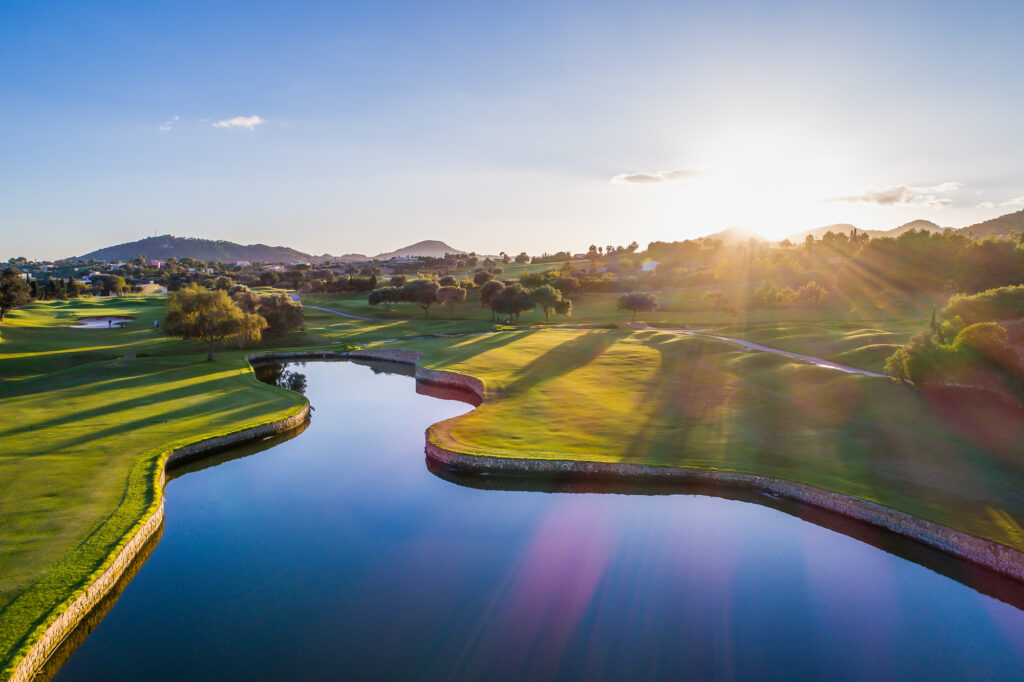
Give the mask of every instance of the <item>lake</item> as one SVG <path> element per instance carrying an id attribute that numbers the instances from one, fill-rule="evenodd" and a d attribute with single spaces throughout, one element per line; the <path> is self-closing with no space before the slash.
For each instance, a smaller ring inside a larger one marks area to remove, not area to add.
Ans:
<path id="1" fill-rule="evenodd" d="M 881 679 L 1024 679 L 1024 622 L 1019 585 L 890 534 L 800 505 L 740 491 L 654 488 L 595 481 L 545 481 L 458 475 L 426 464 L 423 451 L 425 427 L 473 408 L 400 374 L 352 362 L 315 362 L 260 369 L 260 375 L 305 392 L 315 409 L 309 428 L 297 435 L 200 462 L 167 483 L 164 535 L 109 612 L 56 674 L 59 680 L 306 679 Z"/>

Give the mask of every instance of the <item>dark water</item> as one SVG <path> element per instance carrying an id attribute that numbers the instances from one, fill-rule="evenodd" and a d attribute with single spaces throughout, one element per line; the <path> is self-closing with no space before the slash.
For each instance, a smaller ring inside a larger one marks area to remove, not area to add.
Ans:
<path id="1" fill-rule="evenodd" d="M 430 423 L 465 412 L 470 406 L 417 393 L 412 377 L 376 373 L 352 363 L 312 363 L 288 368 L 306 375 L 304 389 L 317 410 L 307 431 L 268 450 L 188 473 L 168 483 L 164 536 L 112 609 L 57 674 L 60 680 L 331 679 L 546 679 L 1024 679 L 1024 611 L 989 594 L 1013 601 L 1019 587 L 912 547 L 932 569 L 768 506 L 701 495 L 544 493 L 528 489 L 549 485 L 431 473 L 423 459 L 423 430 Z M 880 546 L 899 542 L 874 530 L 848 530 Z M 986 595 L 937 571 L 985 584 Z M 570 489 L 603 490 L 602 484 L 584 483 Z M 277 373 L 298 386 L 304 383 L 286 373 Z"/>

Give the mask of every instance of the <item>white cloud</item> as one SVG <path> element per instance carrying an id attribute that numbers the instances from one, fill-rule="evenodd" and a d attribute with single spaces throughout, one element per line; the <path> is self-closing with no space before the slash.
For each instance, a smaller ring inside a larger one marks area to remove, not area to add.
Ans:
<path id="1" fill-rule="evenodd" d="M 827 200 L 834 202 L 871 203 L 882 206 L 920 206 L 938 208 L 944 208 L 950 206 L 953 202 L 949 199 L 937 195 L 957 190 L 964 186 L 961 182 L 946 182 L 933 186 L 911 186 L 903 184 L 880 187 L 868 188 L 857 194 L 832 198 Z"/>
<path id="2" fill-rule="evenodd" d="M 220 120 L 213 123 L 213 126 L 219 128 L 246 128 L 250 130 L 254 130 L 256 126 L 266 122 L 261 117 L 254 115 L 246 117 L 240 116 L 229 119 Z"/>
<path id="3" fill-rule="evenodd" d="M 664 171 L 659 171 L 651 173 L 643 173 L 621 174 L 612 178 L 611 182 L 615 184 L 652 184 L 677 181 L 683 181 L 695 179 L 704 175 L 703 170 L 696 168 L 681 168 Z"/>
<path id="4" fill-rule="evenodd" d="M 1024 207 L 1024 196 L 1020 196 L 998 204 L 988 201 L 980 203 L 977 207 L 987 209 L 998 207 Z"/>
<path id="5" fill-rule="evenodd" d="M 159 131 L 168 131 L 172 130 L 176 123 L 180 120 L 177 114 L 170 119 L 159 126 Z"/>

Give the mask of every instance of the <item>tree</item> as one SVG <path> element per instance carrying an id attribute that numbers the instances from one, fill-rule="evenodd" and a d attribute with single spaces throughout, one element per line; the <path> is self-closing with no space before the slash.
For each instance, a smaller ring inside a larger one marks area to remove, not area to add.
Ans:
<path id="1" fill-rule="evenodd" d="M 368 303 L 374 306 L 382 304 L 385 306 L 385 315 L 391 313 L 391 306 L 401 300 L 400 295 L 400 290 L 393 286 L 373 290 L 369 295 L 368 299 Z"/>
<path id="2" fill-rule="evenodd" d="M 447 275 L 440 278 L 438 282 L 441 287 L 453 287 L 458 285 L 456 278 L 450 275 Z"/>
<path id="3" fill-rule="evenodd" d="M 489 280 L 481 286 L 479 294 L 481 307 L 489 307 L 492 297 L 505 288 L 502 282 L 495 280 Z"/>
<path id="4" fill-rule="evenodd" d="M 213 288 L 219 290 L 224 290 L 226 291 L 232 288 L 236 284 L 231 278 L 224 276 L 219 276 L 214 282 Z"/>
<path id="5" fill-rule="evenodd" d="M 533 299 L 541 308 L 545 315 L 545 322 L 549 321 L 549 315 L 556 310 L 556 307 L 562 299 L 561 292 L 553 287 L 545 284 L 536 288 L 533 292 Z"/>
<path id="6" fill-rule="evenodd" d="M 448 305 L 452 319 L 454 315 L 455 304 L 466 300 L 466 289 L 459 286 L 442 286 L 435 294 L 436 299 L 443 305 Z"/>
<path id="7" fill-rule="evenodd" d="M 258 313 L 267 321 L 267 335 L 282 336 L 290 331 L 303 329 L 303 311 L 301 303 L 292 299 L 289 295 L 282 293 L 259 295 Z"/>
<path id="8" fill-rule="evenodd" d="M 389 281 L 389 286 L 393 288 L 399 288 L 407 283 L 407 276 L 400 274 L 396 274 L 391 277 Z"/>
<path id="9" fill-rule="evenodd" d="M 520 313 L 532 310 L 537 306 L 531 293 L 524 289 L 518 284 L 513 284 L 502 289 L 490 298 L 490 308 L 496 313 L 504 314 L 512 317 L 518 323 Z"/>
<path id="10" fill-rule="evenodd" d="M 618 309 L 627 309 L 633 312 L 632 320 L 635 321 L 637 312 L 650 312 L 658 309 L 658 302 L 657 298 L 654 294 L 647 292 L 633 292 L 622 296 L 618 300 Z"/>
<path id="11" fill-rule="evenodd" d="M 561 292 L 563 296 L 568 297 L 576 295 L 580 292 L 581 288 L 578 278 L 572 277 L 563 277 L 558 278 L 553 282 L 553 286 Z"/>
<path id="12" fill-rule="evenodd" d="M 484 270 L 478 270 L 473 277 L 473 282 L 478 286 L 483 286 L 487 282 L 493 279 L 493 275 L 491 273 Z"/>
<path id="13" fill-rule="evenodd" d="M 262 286 L 273 286 L 277 284 L 278 280 L 278 274 L 274 271 L 262 271 L 259 276 L 259 281 Z"/>
<path id="14" fill-rule="evenodd" d="M 440 289 L 440 285 L 434 281 L 422 279 L 418 279 L 409 282 L 402 287 L 399 293 L 401 301 L 410 302 L 417 304 L 424 309 L 426 317 L 429 317 L 429 307 L 436 302 L 436 293 Z"/>
<path id="15" fill-rule="evenodd" d="M 524 264 L 529 263 L 529 257 L 526 252 L 522 252 L 514 258 L 516 264 Z"/>
<path id="16" fill-rule="evenodd" d="M 229 338 L 259 340 L 262 332 L 268 326 L 266 320 L 258 314 L 243 312 L 228 296 L 224 290 L 209 291 L 195 284 L 186 287 L 172 296 L 168 303 L 168 312 L 164 326 L 167 335 L 200 340 L 208 344 L 208 361 L 212 361 L 214 344 Z"/>
<path id="17" fill-rule="evenodd" d="M 113 293 L 119 293 L 127 287 L 125 281 L 122 277 L 115 275 L 104 274 L 92 278 L 92 282 L 93 286 L 106 295 L 110 295 Z"/>
<path id="18" fill-rule="evenodd" d="M 572 316 L 573 303 L 571 299 L 563 298 L 555 305 L 555 314 L 565 315 L 567 318 Z"/>
<path id="19" fill-rule="evenodd" d="M 27 282 L 20 277 L 20 273 L 15 268 L 6 268 L 0 275 L 0 321 L 2 321 L 7 312 L 30 302 L 30 288 Z"/>

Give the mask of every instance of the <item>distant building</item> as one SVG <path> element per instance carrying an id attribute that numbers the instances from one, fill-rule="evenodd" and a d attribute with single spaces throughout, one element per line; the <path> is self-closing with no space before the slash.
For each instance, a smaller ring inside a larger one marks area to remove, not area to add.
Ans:
<path id="1" fill-rule="evenodd" d="M 156 268 L 162 268 L 166 261 L 155 259 L 149 259 L 147 264 L 151 267 Z"/>
<path id="2" fill-rule="evenodd" d="M 244 267 L 248 267 L 252 264 L 248 261 L 241 260 L 243 261 L 236 261 L 235 264 L 237 266 Z"/>
<path id="3" fill-rule="evenodd" d="M 578 254 L 574 254 L 572 258 L 574 259 L 572 260 L 585 260 L 589 258 L 589 255 L 585 253 L 580 253 Z"/>
<path id="4" fill-rule="evenodd" d="M 644 272 L 648 272 L 655 271 L 659 264 L 659 262 L 654 260 L 648 260 L 643 263 L 641 269 Z"/>

